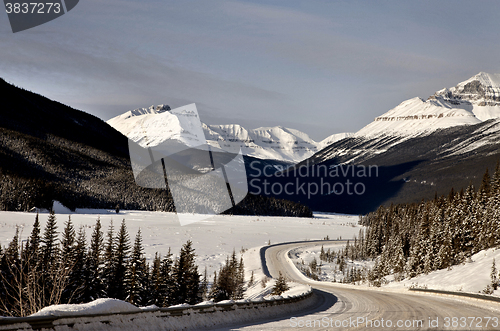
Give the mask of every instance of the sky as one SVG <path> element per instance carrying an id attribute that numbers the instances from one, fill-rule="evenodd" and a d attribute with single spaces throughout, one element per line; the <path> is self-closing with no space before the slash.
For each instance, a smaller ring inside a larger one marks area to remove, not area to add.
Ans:
<path id="1" fill-rule="evenodd" d="M 240 124 L 248 129 L 279 125 L 301 130 L 317 141 L 335 133 L 357 131 L 380 115 L 407 99 L 418 96 L 425 99 L 444 87 L 452 87 L 480 72 L 500 73 L 500 1 L 276 1 L 192 0 L 181 1 L 159 0 L 81 0 L 74 9 L 55 20 L 28 30 L 12 33 L 6 13 L 0 15 L 0 77 L 11 83 L 97 116 L 106 120 L 132 109 L 167 103 L 173 108 L 196 102 L 202 121 L 209 124 Z"/>

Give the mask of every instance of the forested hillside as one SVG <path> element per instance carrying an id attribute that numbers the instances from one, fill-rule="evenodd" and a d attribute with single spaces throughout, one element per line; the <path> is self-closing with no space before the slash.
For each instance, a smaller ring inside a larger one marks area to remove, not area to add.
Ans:
<path id="1" fill-rule="evenodd" d="M 357 241 L 358 245 L 352 249 L 357 258 L 380 257 L 370 275 L 371 280 L 375 281 L 388 274 L 395 274 L 397 278 L 413 277 L 417 275 L 452 266 L 463 262 L 474 254 L 482 250 L 500 245 L 500 169 L 498 165 L 492 177 L 487 170 L 477 191 L 472 184 L 464 191 L 456 192 L 452 189 L 448 196 L 437 197 L 433 200 L 416 204 L 401 204 L 388 207 L 381 207 L 376 211 L 361 218 L 361 224 L 368 226 L 364 239 Z"/>
<path id="2" fill-rule="evenodd" d="M 3 96 L 0 111 L 0 210 L 27 211 L 35 207 L 51 208 L 54 200 L 59 201 L 71 209 L 80 208 L 114 208 L 118 206 L 123 209 L 175 211 L 170 194 L 165 190 L 142 188 L 135 183 L 129 159 L 127 138 L 104 122 L 96 117 L 12 85 L 0 79 L 0 91 Z M 228 212 L 232 213 L 258 215 L 311 216 L 311 211 L 302 205 L 282 200 L 262 198 L 249 195 L 237 206 Z"/>

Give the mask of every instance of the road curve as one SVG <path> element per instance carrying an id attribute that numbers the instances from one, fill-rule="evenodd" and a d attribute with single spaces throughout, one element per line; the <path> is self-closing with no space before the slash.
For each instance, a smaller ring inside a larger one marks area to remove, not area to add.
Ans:
<path id="1" fill-rule="evenodd" d="M 309 285 L 313 288 L 317 301 L 316 306 L 306 311 L 297 312 L 297 316 L 250 326 L 231 328 L 235 330 L 295 330 L 299 329 L 316 330 L 495 330 L 500 330 L 500 303 L 464 299 L 456 297 L 409 293 L 401 290 L 393 291 L 362 287 L 358 287 L 327 282 L 320 282 L 311 280 L 302 275 L 293 265 L 288 257 L 288 253 L 291 249 L 299 247 L 317 246 L 328 242 L 324 241 L 310 242 L 288 243 L 268 246 L 264 255 L 265 260 L 264 271 L 268 273 L 273 277 L 277 277 L 279 272 L 291 280 Z M 328 244 L 335 244 L 331 240 Z M 339 245 L 345 245 L 342 241 Z"/>

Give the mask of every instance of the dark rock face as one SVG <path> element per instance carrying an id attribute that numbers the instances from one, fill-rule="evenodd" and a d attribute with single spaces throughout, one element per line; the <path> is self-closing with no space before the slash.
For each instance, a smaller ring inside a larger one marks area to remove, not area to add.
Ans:
<path id="1" fill-rule="evenodd" d="M 463 89 L 462 93 L 474 94 L 478 97 L 480 97 L 484 98 L 485 96 L 485 91 L 482 85 L 479 81 L 475 80 L 471 82 L 466 84 Z"/>
<path id="2" fill-rule="evenodd" d="M 159 113 L 162 113 L 166 111 L 170 111 L 171 109 L 171 107 L 165 104 L 166 105 L 159 105 L 156 107 L 156 111 Z"/>

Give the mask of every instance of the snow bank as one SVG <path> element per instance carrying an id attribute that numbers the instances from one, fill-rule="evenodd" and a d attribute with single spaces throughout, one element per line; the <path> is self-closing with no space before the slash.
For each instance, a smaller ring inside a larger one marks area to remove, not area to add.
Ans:
<path id="1" fill-rule="evenodd" d="M 191 309 L 187 309 L 182 316 L 169 316 L 163 312 L 150 312 L 138 314 L 117 315 L 94 317 L 66 318 L 55 321 L 54 324 L 58 331 L 75 330 L 118 330 L 122 331 L 133 330 L 197 330 L 216 327 L 223 327 L 231 325 L 241 325 L 241 323 L 258 321 L 269 318 L 273 318 L 287 315 L 301 310 L 306 309 L 315 303 L 315 297 L 310 297 L 301 301 L 289 304 L 276 305 L 272 303 L 255 306 L 249 305 L 244 307 L 240 307 L 234 310 L 226 311 L 222 308 L 212 307 L 202 313 Z"/>
<path id="2" fill-rule="evenodd" d="M 44 316 L 62 316 L 77 315 L 106 314 L 130 312 L 139 312 L 141 309 L 129 303 L 117 299 L 107 298 L 101 298 L 88 303 L 80 304 L 65 304 L 48 306 L 33 314 L 31 316 L 41 317 Z"/>
<path id="3" fill-rule="evenodd" d="M 420 275 L 416 277 L 398 282 L 394 282 L 393 277 L 387 277 L 389 282 L 385 287 L 394 288 L 407 288 L 414 286 L 431 289 L 439 290 L 467 292 L 475 293 L 482 292 L 491 282 L 490 276 L 493 259 L 495 259 L 497 270 L 497 275 L 500 268 L 500 249 L 491 248 L 480 252 L 472 256 L 469 262 L 453 266 L 449 269 L 436 270 L 426 275 Z M 493 295 L 500 296 L 500 289 L 494 292 Z"/>
<path id="4" fill-rule="evenodd" d="M 215 304 L 203 306 L 178 305 L 174 308 L 185 308 L 181 310 L 168 308 L 152 311 L 142 310 L 125 302 L 114 299 L 100 299 L 88 304 L 78 305 L 60 305 L 48 307 L 33 315 L 21 323 L 0 326 L 0 329 L 16 329 L 31 330 L 30 322 L 36 324 L 36 317 L 54 317 L 52 324 L 57 331 L 75 330 L 118 330 L 122 331 L 131 330 L 196 330 L 215 327 L 222 327 L 233 324 L 240 325 L 247 322 L 257 322 L 264 319 L 282 317 L 308 308 L 316 303 L 315 297 L 311 295 L 301 299 L 295 298 L 288 303 L 271 301 L 253 302 L 238 302 L 230 301 L 224 302 L 232 305 L 219 306 Z M 70 317 L 76 314 L 81 315 L 76 317 Z M 115 314 L 120 312 L 125 314 Z"/>

